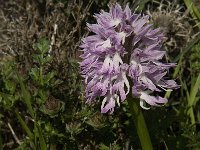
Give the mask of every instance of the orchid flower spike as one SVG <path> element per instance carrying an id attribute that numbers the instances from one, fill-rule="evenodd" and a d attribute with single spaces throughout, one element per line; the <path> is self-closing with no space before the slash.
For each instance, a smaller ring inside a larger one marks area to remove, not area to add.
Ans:
<path id="1" fill-rule="evenodd" d="M 115 106 L 118 105 L 126 99 L 127 95 L 131 92 L 133 96 L 140 98 L 140 106 L 145 109 L 150 109 L 146 106 L 159 106 L 165 104 L 168 100 L 159 96 L 155 96 L 151 95 L 154 91 L 158 92 L 170 90 L 178 87 L 175 81 L 163 79 L 168 69 L 176 65 L 173 63 L 163 63 L 159 61 L 165 56 L 165 51 L 161 50 L 162 42 L 164 37 L 159 28 L 154 29 L 152 24 L 149 24 L 149 15 L 144 15 L 132 13 L 128 5 L 123 10 L 119 4 L 112 5 L 109 12 L 101 11 L 101 14 L 94 14 L 97 21 L 97 24 L 87 24 L 89 30 L 95 34 L 85 37 L 82 41 L 81 48 L 83 53 L 80 57 L 84 60 L 80 63 L 81 69 L 81 73 L 85 80 L 86 87 L 85 91 L 87 103 L 95 102 L 98 96 L 102 97 L 101 112 L 104 113 L 113 113 Z"/>

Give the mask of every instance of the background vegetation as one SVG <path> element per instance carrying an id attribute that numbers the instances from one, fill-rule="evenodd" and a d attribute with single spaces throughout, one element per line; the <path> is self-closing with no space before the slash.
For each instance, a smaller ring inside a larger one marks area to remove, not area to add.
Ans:
<path id="1" fill-rule="evenodd" d="M 0 149 L 37 150 L 40 149 L 58 150 L 63 149 L 74 150 L 78 149 L 89 150 L 97 149 L 102 150 L 120 150 L 141 149 L 140 143 L 133 123 L 134 119 L 129 112 L 127 101 L 111 115 L 104 115 L 100 114 L 100 104 L 96 104 L 89 106 L 85 104 L 84 91 L 84 84 L 79 73 L 80 50 L 79 46 L 82 37 L 86 36 L 88 33 L 86 26 L 86 22 L 93 23 L 95 20 L 93 15 L 103 9 L 108 11 L 108 5 L 116 2 L 116 0 L 45 0 L 0 0 Z M 177 81 L 181 86 L 181 88 L 172 92 L 162 93 L 170 100 L 166 106 L 149 110 L 144 112 L 145 117 L 150 134 L 154 149 L 164 149 L 168 150 L 181 149 L 200 149 L 200 47 L 200 1 L 198 0 L 127 0 L 118 0 L 117 2 L 124 6 L 129 3 L 131 9 L 138 13 L 142 12 L 151 16 L 151 22 L 160 27 L 166 35 L 166 39 L 162 46 L 168 51 L 165 61 L 176 62 L 177 66 L 174 70 L 170 70 L 169 75 Z"/>

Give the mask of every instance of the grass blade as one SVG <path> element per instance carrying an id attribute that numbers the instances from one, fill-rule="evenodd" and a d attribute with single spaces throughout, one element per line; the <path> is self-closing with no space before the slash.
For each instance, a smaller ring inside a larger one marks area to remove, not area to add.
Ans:
<path id="1" fill-rule="evenodd" d="M 190 105 L 194 105 L 196 103 L 195 100 L 198 90 L 200 86 L 200 74 L 199 74 L 196 81 L 194 86 L 191 88 L 190 97 L 190 102 L 189 100 L 190 104 Z"/>
<path id="2" fill-rule="evenodd" d="M 32 118 L 36 118 L 34 117 L 34 113 L 31 103 L 31 97 L 29 91 L 27 90 L 26 89 L 21 77 L 20 77 L 18 73 L 17 72 L 17 77 L 20 84 L 21 90 L 22 90 L 22 94 L 24 99 L 24 101 L 26 104 L 28 108 L 30 114 Z"/>
<path id="3" fill-rule="evenodd" d="M 187 53 L 191 48 L 192 50 L 192 47 L 200 41 L 200 34 L 195 38 L 188 44 L 187 45 L 182 51 L 174 60 L 173 62 L 177 62 L 178 60 L 178 63 L 175 69 L 173 76 L 173 78 L 176 78 L 178 74 L 181 69 L 182 64 L 185 53 L 186 55 Z M 165 95 L 165 98 L 169 98 L 171 94 L 171 91 L 167 91 Z"/>
<path id="4" fill-rule="evenodd" d="M 184 2 L 188 9 L 190 13 L 193 18 L 193 19 L 197 19 L 197 24 L 200 29 L 200 23 L 199 25 L 200 21 L 200 13 L 197 8 L 193 3 L 191 0 L 184 0 Z"/>
<path id="5" fill-rule="evenodd" d="M 22 127 L 29 137 L 31 139 L 33 139 L 34 135 L 33 134 L 26 124 L 17 111 L 15 112 L 18 119 Z"/>
<path id="6" fill-rule="evenodd" d="M 47 147 L 43 136 L 41 127 L 38 125 L 38 129 L 39 137 L 40 146 L 41 150 L 47 150 Z"/>

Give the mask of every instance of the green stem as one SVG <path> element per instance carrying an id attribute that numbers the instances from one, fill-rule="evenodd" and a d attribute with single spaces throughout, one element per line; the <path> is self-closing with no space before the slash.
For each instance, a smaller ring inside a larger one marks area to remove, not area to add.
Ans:
<path id="1" fill-rule="evenodd" d="M 193 108 L 191 105 L 188 111 L 191 121 L 191 125 L 195 125 L 195 121 L 196 123 L 195 118 L 195 117 L 194 113 Z"/>
<path id="2" fill-rule="evenodd" d="M 39 56 L 41 56 L 40 65 L 39 72 L 40 70 L 39 74 L 41 87 L 42 85 L 43 87 L 43 68 L 44 62 L 43 64 L 44 57 L 44 53 L 40 53 L 42 54 Z"/>
<path id="3" fill-rule="evenodd" d="M 143 150 L 153 150 L 153 148 L 149 134 L 145 121 L 145 120 L 140 107 L 136 100 L 132 98 L 129 98 L 128 101 L 128 105 L 129 103 L 130 110 L 134 118 L 134 122 L 137 130 L 137 133 L 139 137 L 141 145 Z"/>

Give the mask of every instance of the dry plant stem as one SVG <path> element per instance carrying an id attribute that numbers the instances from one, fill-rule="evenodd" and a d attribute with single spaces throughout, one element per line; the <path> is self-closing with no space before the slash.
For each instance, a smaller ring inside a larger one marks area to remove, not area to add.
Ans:
<path id="1" fill-rule="evenodd" d="M 21 144 L 21 143 L 17 136 L 16 135 L 11 125 L 10 124 L 9 122 L 8 125 L 8 126 L 17 144 L 18 143 L 20 146 Z"/>
<path id="2" fill-rule="evenodd" d="M 51 38 L 51 42 L 49 50 L 49 56 L 51 54 L 53 46 L 54 46 L 55 42 L 55 38 L 57 31 L 58 25 L 56 24 L 54 24 L 54 31 Z"/>
<path id="3" fill-rule="evenodd" d="M 16 143 L 12 140 L 8 142 L 4 144 L 3 143 L 3 147 L 9 147 L 15 144 Z"/>
<path id="4" fill-rule="evenodd" d="M 153 150 L 153 148 L 149 134 L 145 121 L 145 120 L 140 107 L 136 100 L 132 98 L 129 97 L 128 102 L 130 109 L 132 116 L 133 114 L 135 126 L 137 131 L 137 133 L 139 137 L 141 145 L 143 150 Z"/>

